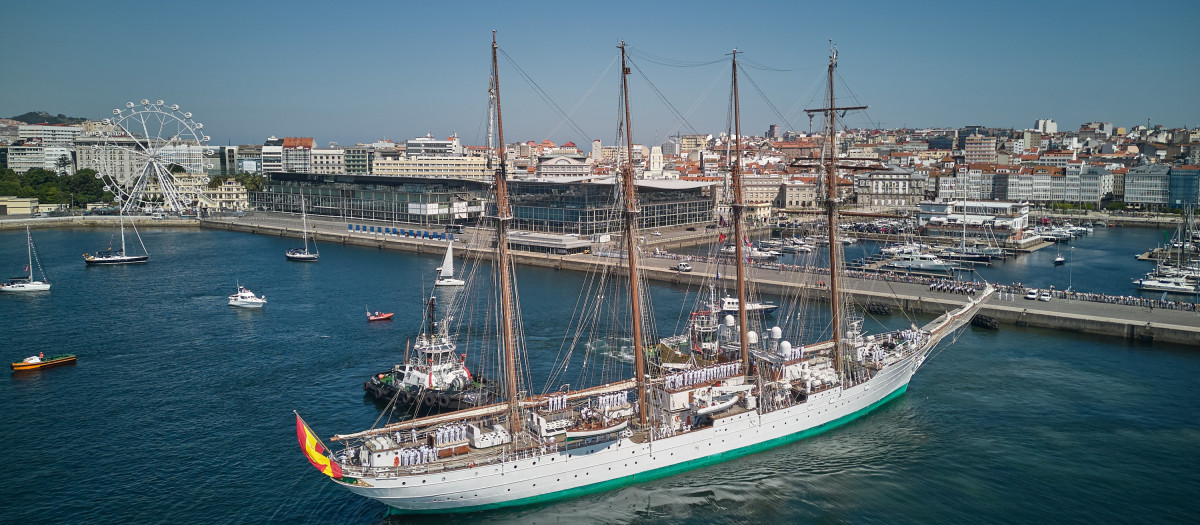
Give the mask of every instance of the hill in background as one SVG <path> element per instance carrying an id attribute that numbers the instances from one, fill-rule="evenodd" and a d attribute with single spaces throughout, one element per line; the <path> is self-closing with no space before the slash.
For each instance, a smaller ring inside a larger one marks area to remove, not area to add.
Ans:
<path id="1" fill-rule="evenodd" d="M 78 124 L 88 120 L 84 118 L 68 117 L 62 114 L 52 115 L 46 112 L 28 112 L 24 114 L 12 117 L 12 120 L 19 121 L 28 124 L 38 124 L 42 123 L 53 124 Z"/>

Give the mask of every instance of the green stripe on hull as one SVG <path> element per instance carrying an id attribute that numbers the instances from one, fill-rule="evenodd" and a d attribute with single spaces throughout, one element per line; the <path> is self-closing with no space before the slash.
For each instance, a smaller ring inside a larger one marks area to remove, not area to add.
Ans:
<path id="1" fill-rule="evenodd" d="M 836 428 L 851 422 L 885 404 L 904 393 L 909 385 L 905 384 L 882 399 L 863 409 L 833 421 L 809 429 L 756 444 L 678 464 L 577 488 L 505 502 L 449 509 L 429 510 L 405 510 L 388 507 L 384 516 L 416 514 L 437 514 L 469 512 L 555 501 L 611 490 L 625 486 L 654 480 L 737 458 L 784 445 Z"/>

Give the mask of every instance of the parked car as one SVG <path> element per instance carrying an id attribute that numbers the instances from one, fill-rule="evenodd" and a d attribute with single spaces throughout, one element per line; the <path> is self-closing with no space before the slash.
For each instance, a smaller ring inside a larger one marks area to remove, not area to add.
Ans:
<path id="1" fill-rule="evenodd" d="M 1024 298 L 1028 300 L 1038 300 L 1039 290 L 1035 289 L 1031 289 L 1025 294 Z"/>
<path id="2" fill-rule="evenodd" d="M 662 234 L 661 232 L 657 231 L 652 231 L 651 234 L 653 236 L 661 236 Z"/>
<path id="3" fill-rule="evenodd" d="M 1043 290 L 1038 298 L 1039 301 L 1051 301 L 1052 297 L 1051 292 L 1048 290 Z"/>
<path id="4" fill-rule="evenodd" d="M 698 228 L 689 226 L 685 228 L 685 231 L 694 232 L 692 231 L 697 231 L 697 229 Z"/>
<path id="5" fill-rule="evenodd" d="M 676 270 L 682 272 L 688 272 L 692 271 L 692 267 L 689 263 L 685 262 L 679 262 L 675 267 Z"/>

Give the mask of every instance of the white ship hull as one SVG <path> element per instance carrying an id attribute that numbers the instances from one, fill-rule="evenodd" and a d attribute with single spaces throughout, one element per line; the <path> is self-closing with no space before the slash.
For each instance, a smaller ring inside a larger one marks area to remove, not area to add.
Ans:
<path id="1" fill-rule="evenodd" d="M 869 381 L 847 389 L 835 388 L 811 395 L 806 402 L 765 413 L 750 411 L 716 419 L 711 427 L 639 443 L 627 438 L 569 450 L 537 451 L 524 458 L 456 470 L 444 470 L 434 465 L 417 466 L 414 470 L 428 469 L 424 474 L 411 474 L 413 467 L 398 467 L 396 477 L 365 477 L 358 483 L 338 483 L 357 494 L 380 501 L 403 512 L 418 513 L 446 513 L 527 504 L 582 495 L 658 478 L 720 462 L 799 440 L 852 421 L 904 392 L 913 374 L 923 361 L 926 353 L 920 352 L 884 368 Z"/>
<path id="2" fill-rule="evenodd" d="M 16 282 L 0 285 L 0 292 L 18 293 L 25 292 L 50 291 L 51 284 L 38 281 L 30 281 L 28 282 Z"/>

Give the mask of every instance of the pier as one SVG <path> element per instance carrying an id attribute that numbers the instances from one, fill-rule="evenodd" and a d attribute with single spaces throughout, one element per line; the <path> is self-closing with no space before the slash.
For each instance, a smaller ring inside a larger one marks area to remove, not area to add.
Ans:
<path id="1" fill-rule="evenodd" d="M 1026 300 L 1016 294 L 1011 300 L 993 296 L 980 312 L 1004 323 L 1107 336 L 1146 342 L 1155 341 L 1200 347 L 1200 312 L 1057 298 L 1050 301 Z M 860 304 L 882 303 L 916 314 L 940 315 L 965 303 L 967 296 L 930 290 L 924 282 L 904 282 L 902 275 L 900 281 L 847 277 L 844 291 Z M 318 242 L 422 253 L 442 254 L 446 241 L 348 231 L 344 222 L 318 220 L 309 221 Z M 259 234 L 300 238 L 300 219 L 272 214 L 267 216 L 203 219 L 201 227 Z M 681 286 L 701 286 L 712 279 L 717 270 L 715 264 L 692 259 L 693 272 L 681 272 L 671 269 L 680 259 L 650 256 L 642 258 L 645 278 Z M 617 265 L 619 259 L 592 254 L 558 255 L 513 251 L 515 263 L 555 269 L 585 272 L 593 271 L 597 265 Z M 794 271 L 760 265 L 749 269 L 749 277 L 760 294 L 793 295 L 801 288 L 816 288 L 799 282 L 813 282 L 821 279 L 802 278 Z M 469 232 L 455 237 L 457 255 L 463 259 L 477 256 L 488 259 L 492 251 Z M 678 242 L 676 238 L 662 239 L 658 244 L 670 246 Z M 710 240 L 713 234 L 699 231 L 695 237 Z M 441 226 L 425 226 L 425 230 L 437 231 Z M 423 228 L 407 224 L 406 228 Z"/>

